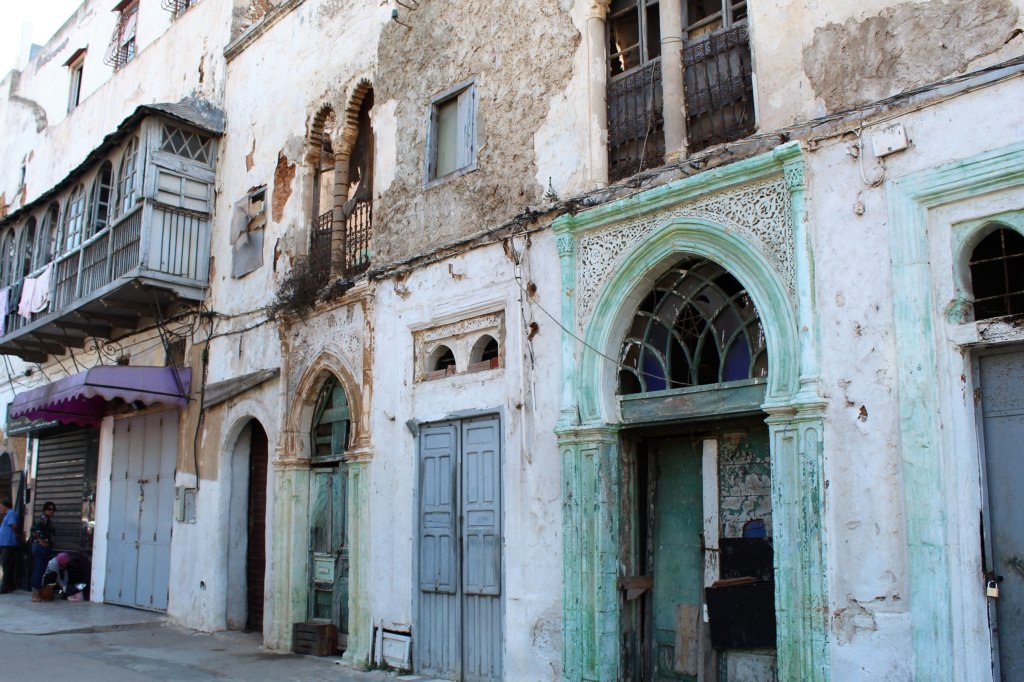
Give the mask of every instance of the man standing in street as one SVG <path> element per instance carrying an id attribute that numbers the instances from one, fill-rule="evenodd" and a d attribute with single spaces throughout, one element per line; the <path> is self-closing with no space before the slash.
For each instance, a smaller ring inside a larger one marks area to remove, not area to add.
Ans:
<path id="1" fill-rule="evenodd" d="M 12 506 L 10 498 L 5 498 L 0 501 L 0 514 L 3 518 L 0 524 L 0 594 L 12 592 L 15 588 L 15 573 L 16 558 L 20 544 L 16 529 L 20 520 L 18 513 Z"/>

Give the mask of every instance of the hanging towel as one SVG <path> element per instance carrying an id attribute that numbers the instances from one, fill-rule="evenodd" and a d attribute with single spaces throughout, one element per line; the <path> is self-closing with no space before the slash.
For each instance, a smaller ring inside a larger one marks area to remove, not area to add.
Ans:
<path id="1" fill-rule="evenodd" d="M 24 279 L 22 293 L 17 313 L 26 319 L 30 319 L 32 314 L 45 311 L 49 304 L 51 283 L 52 265 L 48 264 L 38 277 Z"/>

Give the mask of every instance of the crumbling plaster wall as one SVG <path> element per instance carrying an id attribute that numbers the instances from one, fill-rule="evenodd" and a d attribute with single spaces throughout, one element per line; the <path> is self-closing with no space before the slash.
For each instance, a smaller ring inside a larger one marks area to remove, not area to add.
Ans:
<path id="1" fill-rule="evenodd" d="M 371 522 L 370 610 L 375 622 L 405 628 L 414 622 L 418 583 L 413 577 L 417 524 L 415 505 L 417 441 L 405 424 L 409 420 L 424 422 L 443 420 L 449 415 L 468 410 L 501 410 L 503 447 L 504 677 L 510 680 L 558 680 L 561 672 L 561 582 L 562 566 L 560 461 L 553 431 L 558 415 L 559 382 L 550 380 L 559 362 L 560 329 L 540 310 L 557 311 L 560 294 L 560 278 L 553 235 L 549 232 L 534 235 L 525 259 L 523 280 L 537 283 L 536 297 L 525 302 L 525 324 L 520 314 L 513 265 L 500 245 L 491 245 L 381 284 L 376 290 L 376 339 L 374 362 L 375 383 L 373 421 L 375 450 L 371 468 Z M 504 309 L 506 333 L 502 368 L 415 382 L 414 331 L 470 318 L 493 309 Z M 532 341 L 535 366 L 531 366 L 526 338 L 530 321 L 539 324 Z"/>
<path id="2" fill-rule="evenodd" d="M 806 156 L 821 360 L 822 388 L 828 403 L 824 434 L 829 582 L 832 605 L 832 669 L 835 677 L 908 680 L 913 678 L 909 588 L 907 578 L 907 540 L 904 492 L 893 299 L 906 294 L 892 289 L 890 234 L 884 185 L 867 186 L 856 161 L 848 152 L 856 136 L 827 140 Z M 885 158 L 884 165 L 870 153 L 870 137 L 882 126 L 868 126 L 864 133 L 866 178 L 879 181 L 894 179 L 1024 139 L 1024 122 L 1017 111 L 1002 104 L 1023 97 L 1019 78 L 900 117 L 913 146 Z M 953 625 L 955 654 L 968 670 L 988 670 L 987 617 L 979 589 L 980 571 L 977 534 L 978 481 L 956 480 L 944 491 L 931 491 L 949 501 L 949 533 L 953 603 L 966 603 Z M 960 368 L 940 367 L 936 379 L 940 394 L 960 394 L 962 383 Z M 932 270 L 952 279 L 952 266 L 939 264 Z M 950 450 L 969 454 L 971 445 L 968 439 Z M 950 302 L 939 297 L 936 314 L 939 319 Z M 948 282 L 934 282 L 937 291 L 952 291 Z M 937 342 L 926 336 L 921 343 Z"/>
<path id="3" fill-rule="evenodd" d="M 567 10 L 556 0 L 519 0 L 503 3 L 499 13 L 493 3 L 477 0 L 455 3 L 426 1 L 400 18 L 408 27 L 392 21 L 384 29 L 378 53 L 375 93 L 378 106 L 396 102 L 397 171 L 389 188 L 380 192 L 375 208 L 374 250 L 377 263 L 395 262 L 490 227 L 500 225 L 540 201 L 546 187 L 538 179 L 534 136 L 545 125 L 552 99 L 565 93 L 581 37 Z M 431 97 L 470 78 L 477 82 L 477 170 L 443 180 L 425 189 L 425 151 Z"/>
<path id="4" fill-rule="evenodd" d="M 137 37 L 140 50 L 134 59 L 117 72 L 102 62 L 115 25 L 116 14 L 109 11 L 109 3 L 91 0 L 82 6 L 15 78 L 16 87 L 13 93 L 9 86 L 0 89 L 0 112 L 10 110 L 18 127 L 5 128 L 5 140 L 0 175 L 0 189 L 9 199 L 17 193 L 21 157 L 31 154 L 26 181 L 28 202 L 56 184 L 129 115 L 138 105 L 159 102 L 176 102 L 186 98 L 202 98 L 219 106 L 223 92 L 223 52 L 229 26 L 229 14 L 220 2 L 200 2 L 172 22 L 170 13 L 160 7 L 160 0 L 141 0 Z M 70 75 L 64 63 L 78 49 L 87 46 L 80 105 L 67 113 Z M 34 119 L 28 122 L 19 110 L 30 111 L 33 107 L 25 103 L 9 101 L 11 93 L 45 112 L 46 128 L 37 132 Z M 24 140 L 7 147 L 8 139 Z"/>
<path id="5" fill-rule="evenodd" d="M 229 113 L 218 166 L 216 211 L 219 216 L 230 215 L 233 204 L 254 187 L 267 186 L 267 222 L 264 235 L 263 266 L 240 279 L 231 278 L 231 248 L 227 220 L 217 220 L 210 251 L 218 266 L 211 280 L 211 305 L 220 312 L 236 314 L 254 311 L 268 305 L 279 281 L 308 249 L 312 170 L 306 162 L 308 126 L 322 106 L 329 103 L 337 113 L 343 111 L 351 91 L 362 77 L 370 78 L 381 26 L 391 19 L 388 7 L 366 8 L 333 0 L 307 0 L 288 13 L 228 62 L 225 108 Z"/>
<path id="6" fill-rule="evenodd" d="M 793 0 L 783 3 L 752 3 L 749 9 L 755 65 L 759 128 L 765 131 L 856 106 L 1016 56 L 1024 43 L 1024 37 L 1013 32 L 1022 26 L 1023 0 L 982 0 L 968 3 L 945 0 L 908 0 L 899 4 L 890 0 L 865 0 L 855 3 L 825 3 L 812 0 Z"/>

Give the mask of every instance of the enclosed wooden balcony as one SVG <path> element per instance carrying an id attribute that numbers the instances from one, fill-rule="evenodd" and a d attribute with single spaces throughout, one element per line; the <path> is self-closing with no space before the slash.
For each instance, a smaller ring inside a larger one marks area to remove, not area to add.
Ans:
<path id="1" fill-rule="evenodd" d="M 0 352 L 35 362 L 74 349 L 118 338 L 166 318 L 182 305 L 203 300 L 208 283 L 215 151 L 222 124 L 219 114 L 180 105 L 156 105 L 139 109 L 61 183 L 35 201 L 0 221 L 0 299 L 7 304 L 0 344 Z"/>

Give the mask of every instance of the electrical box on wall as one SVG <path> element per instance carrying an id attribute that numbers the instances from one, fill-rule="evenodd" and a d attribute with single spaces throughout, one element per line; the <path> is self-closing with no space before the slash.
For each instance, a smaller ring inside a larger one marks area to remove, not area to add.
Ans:
<path id="1" fill-rule="evenodd" d="M 903 124 L 896 124 L 879 131 L 872 136 L 872 144 L 874 155 L 879 158 L 900 151 L 905 150 L 909 144 Z"/>
<path id="2" fill-rule="evenodd" d="M 176 487 L 175 492 L 175 521 L 185 523 L 196 523 L 196 515 L 197 489 L 185 487 Z"/>

